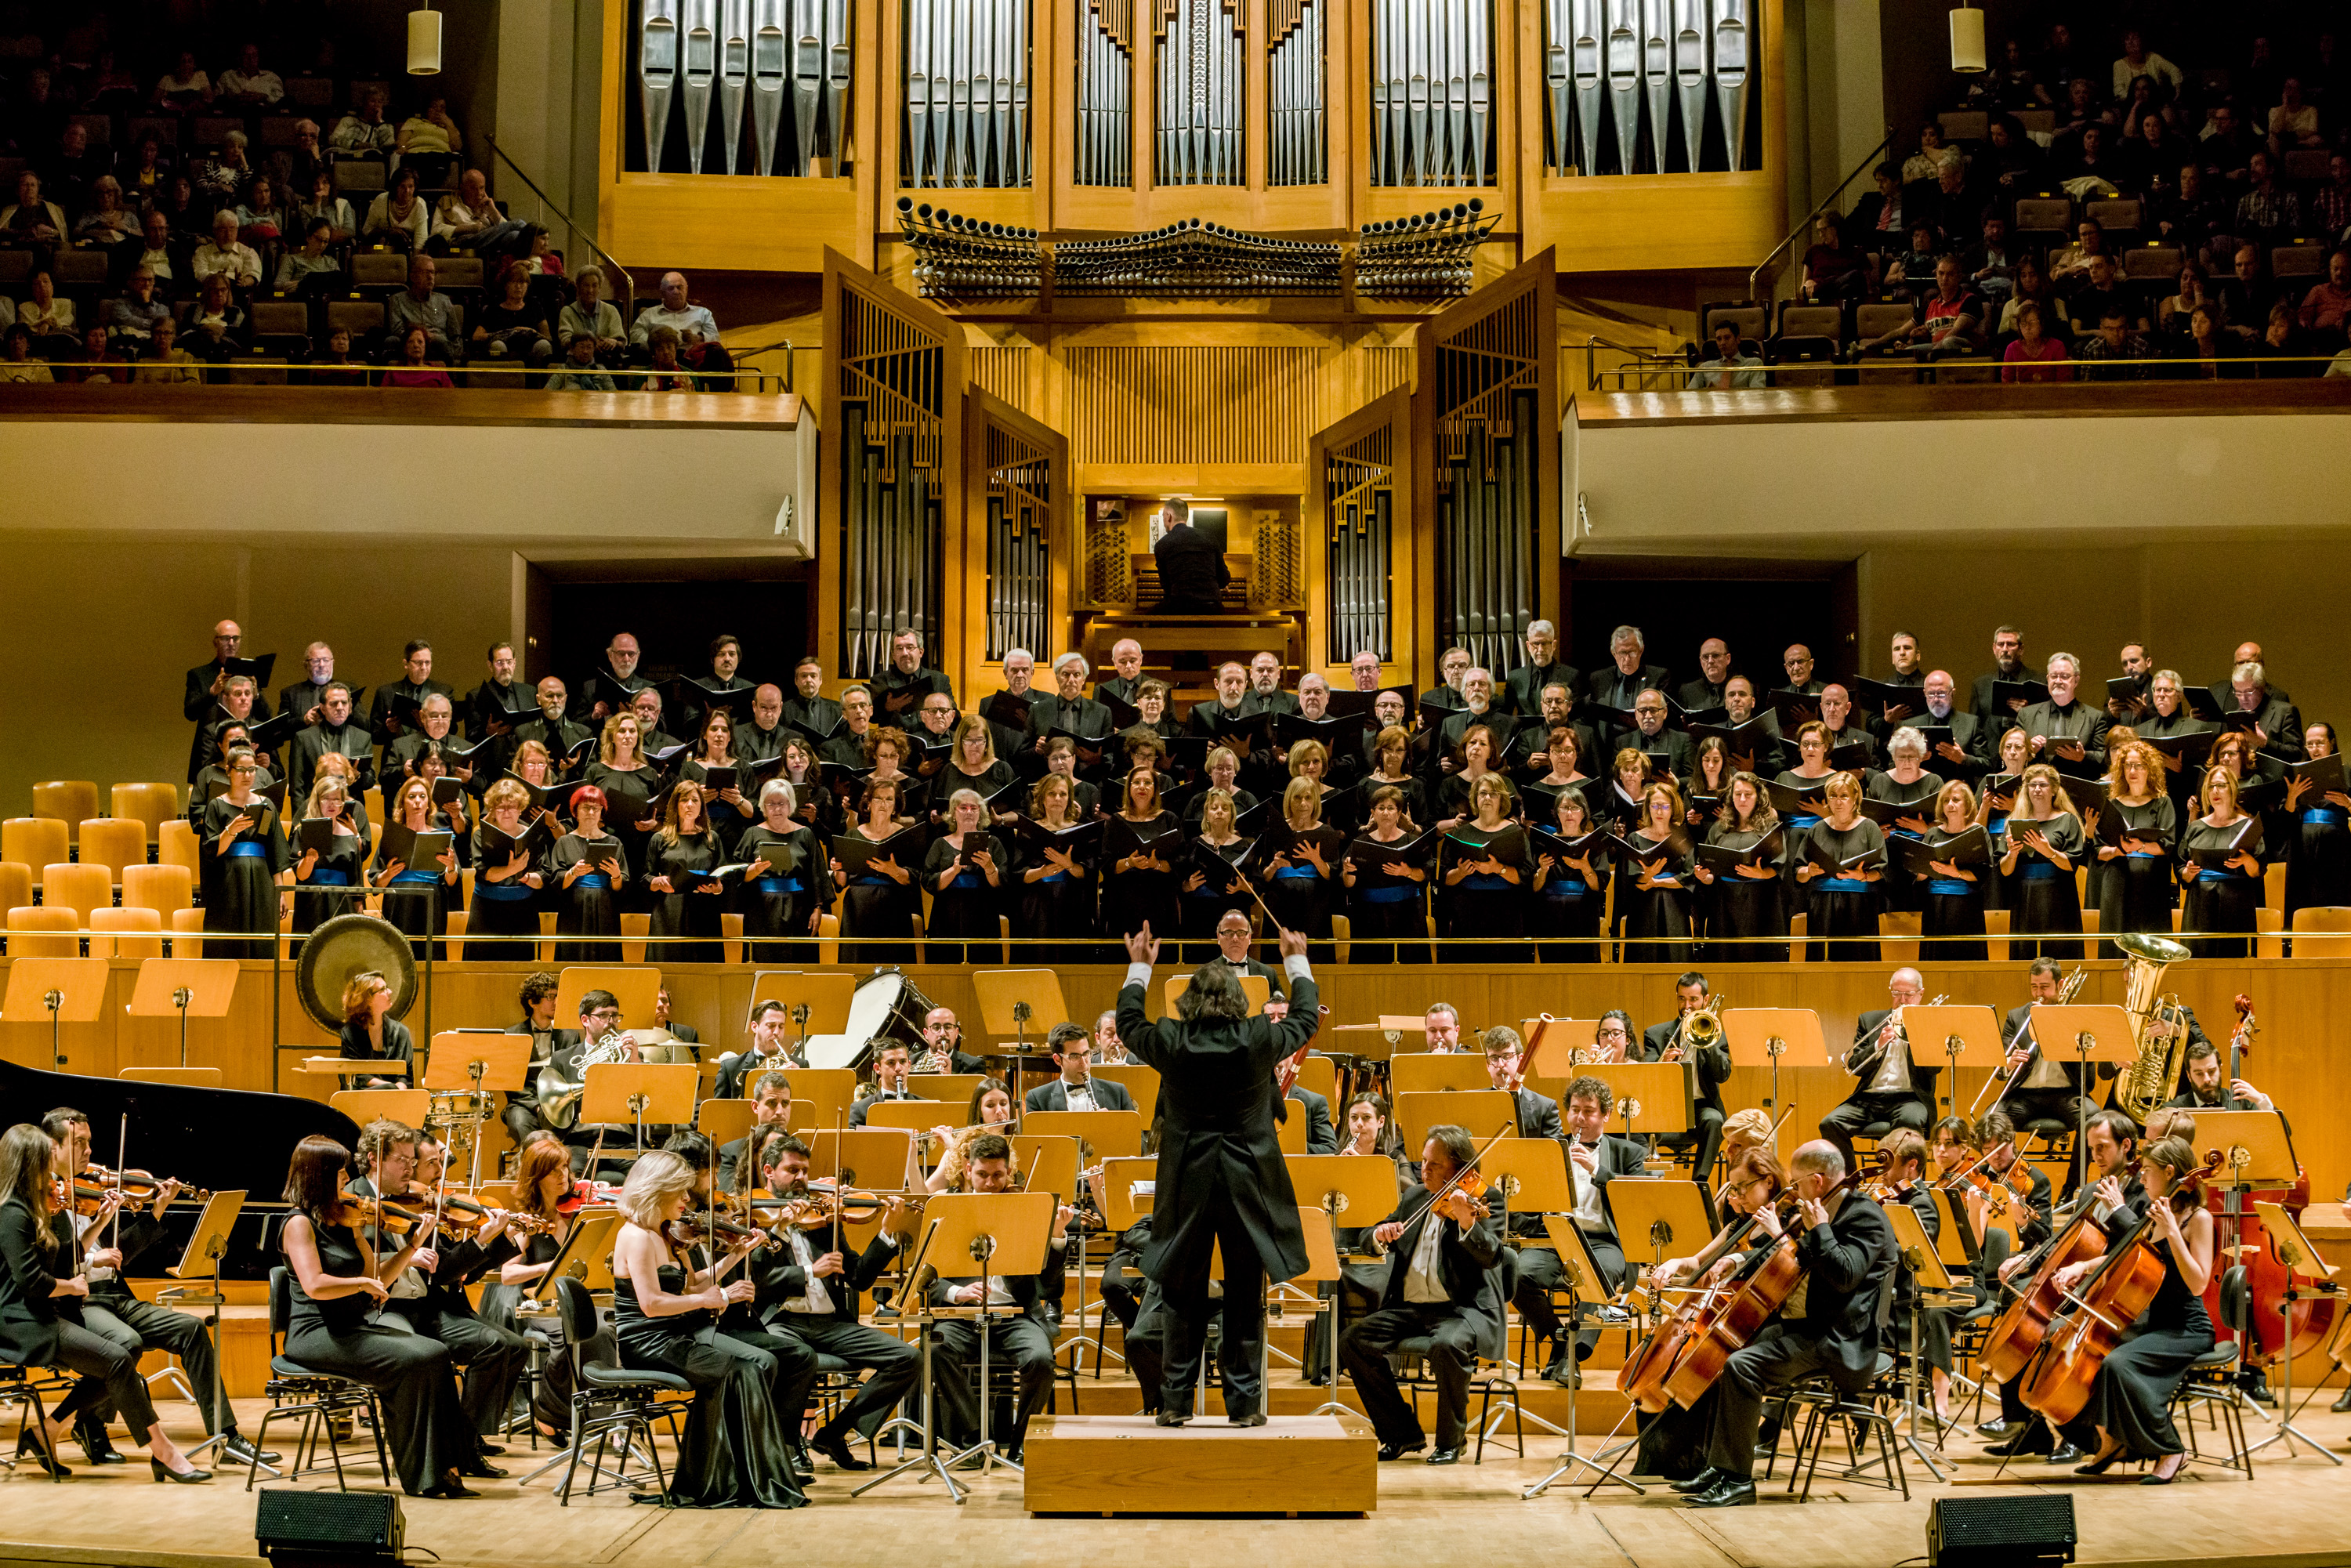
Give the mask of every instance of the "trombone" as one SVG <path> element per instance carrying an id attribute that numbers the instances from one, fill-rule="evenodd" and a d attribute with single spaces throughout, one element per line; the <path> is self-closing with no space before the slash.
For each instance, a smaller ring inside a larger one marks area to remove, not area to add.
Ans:
<path id="1" fill-rule="evenodd" d="M 1992 1108 L 1996 1109 L 2010 1089 L 2015 1088 L 2031 1071 L 2042 1050 L 2036 1030 L 2025 1063 L 2014 1070 L 1997 1069 L 1987 1078 L 1969 1113 L 1971 1119 L 1978 1115 L 1984 1093 L 1995 1083 L 2004 1083 L 2001 1095 L 1994 1097 Z M 2077 965 L 2063 981 L 2053 1006 L 2069 1006 L 2087 978 L 2086 965 Z M 2019 1029 L 2018 1039 L 2032 1025 L 2030 1013 Z M 2004 1045 L 2003 1055 L 2014 1049 L 2017 1039 L 2012 1039 Z M 2043 1004 L 2036 1001 L 2031 1006 L 2035 1009 Z"/>

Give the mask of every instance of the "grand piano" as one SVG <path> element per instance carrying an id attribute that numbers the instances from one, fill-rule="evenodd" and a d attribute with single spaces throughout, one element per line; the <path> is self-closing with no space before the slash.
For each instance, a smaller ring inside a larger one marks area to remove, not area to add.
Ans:
<path id="1" fill-rule="evenodd" d="M 241 1190 L 248 1194 L 221 1266 L 223 1280 L 266 1280 L 273 1262 L 276 1225 L 287 1210 L 282 1196 L 292 1150 L 304 1136 L 323 1135 L 354 1148 L 360 1130 L 350 1117 L 324 1103 L 287 1095 L 87 1076 L 36 1070 L 0 1060 L 0 1099 L 10 1108 L 5 1120 L 35 1121 L 53 1108 L 70 1106 L 89 1117 L 94 1159 L 111 1166 L 127 1115 L 129 1166 L 215 1192 Z M 133 1276 L 154 1276 L 179 1260 L 202 1206 L 183 1200 L 165 1211 L 166 1238 L 132 1264 Z"/>

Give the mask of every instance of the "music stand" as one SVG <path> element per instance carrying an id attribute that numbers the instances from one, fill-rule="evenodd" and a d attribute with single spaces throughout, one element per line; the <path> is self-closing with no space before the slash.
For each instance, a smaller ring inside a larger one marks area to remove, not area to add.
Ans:
<path id="1" fill-rule="evenodd" d="M 1949 1066 L 1943 1104 L 1956 1110 L 1957 1070 L 1961 1064 L 1996 1071 L 2004 1062 L 2000 1019 L 1991 1007 L 1980 1005 L 1920 1006 L 1904 1009 L 1903 1026 L 1910 1044 L 1914 1066 L 1922 1049 L 1933 1049 L 1938 1041 Z"/>
<path id="2" fill-rule="evenodd" d="M 591 1063 L 583 1073 L 583 1091 L 577 1124 L 598 1124 L 600 1131 L 586 1171 L 591 1180 L 601 1161 L 605 1125 L 633 1120 L 637 1144 L 630 1157 L 643 1151 L 646 1123 L 687 1124 L 692 1123 L 699 1070 L 692 1063 Z"/>
<path id="3" fill-rule="evenodd" d="M 2046 1053 L 2070 1048 L 2082 1068 L 2080 1082 L 2085 1086 L 2095 1082 L 2087 1068 L 2092 1061 L 2109 1062 L 2120 1067 L 2137 1059 L 2137 1031 L 2128 1011 L 2121 1006 L 2076 1004 L 2037 1007 L 2032 1011 L 2032 1030 L 2041 1050 Z M 2076 1094 L 2077 1122 L 2074 1153 L 2074 1180 L 2078 1186 L 2086 1174 L 2086 1129 L 2090 1094 Z"/>
<path id="4" fill-rule="evenodd" d="M 955 1503 L 965 1501 L 965 1490 L 955 1481 L 938 1454 L 935 1436 L 932 1327 L 934 1313 L 925 1301 L 919 1300 L 911 1288 L 931 1264 L 932 1245 L 942 1227 L 935 1218 L 924 1221 L 919 1240 L 905 1258 L 901 1278 L 908 1291 L 902 1302 L 901 1320 L 915 1322 L 920 1356 L 921 1421 L 910 1421 L 902 1414 L 894 1415 L 876 1431 L 876 1440 L 901 1427 L 913 1431 L 918 1439 L 918 1454 L 854 1488 L 851 1495 L 855 1499 L 910 1470 L 921 1470 L 920 1481 L 937 1477 Z M 983 1386 L 983 1419 L 990 1399 Z M 904 1455 L 903 1438 L 897 1450 Z"/>
<path id="5" fill-rule="evenodd" d="M 931 1128 L 944 1124 L 952 1124 L 956 1108 L 950 1103 L 929 1100 L 874 1101 L 866 1105 L 866 1127 L 870 1129 L 904 1131 L 918 1136 L 927 1134 Z"/>
<path id="6" fill-rule="evenodd" d="M 2307 1293 L 2339 1301 L 2341 1291 L 2333 1281 L 2339 1269 L 2327 1263 L 2280 1203 L 2260 1200 L 2254 1207 L 2278 1262 L 2286 1268 L 2289 1276 L 2281 1306 L 2283 1352 L 2278 1358 L 2282 1368 L 2279 1431 L 2247 1452 L 2283 1441 L 2291 1457 L 2296 1437 L 2340 1468 L 2344 1459 L 2298 1428 L 2291 1418 L 2302 1412 L 2293 1402 L 2293 1316 L 2295 1301 Z M 2320 1390 L 2314 1386 L 2304 1406 Z M 2273 1117 L 2276 1113 L 2255 1113 Z"/>
<path id="7" fill-rule="evenodd" d="M 987 1075 L 984 1073 L 909 1073 L 905 1080 L 906 1090 L 917 1099 L 938 1102 L 947 1104 L 968 1104 L 972 1097 Z"/>
<path id="8" fill-rule="evenodd" d="M 1022 1134 L 1038 1136 L 1071 1136 L 1083 1141 L 1101 1157 L 1128 1157 L 1140 1154 L 1144 1124 L 1140 1113 L 1131 1110 L 1100 1110 L 1092 1111 L 1036 1111 L 1028 1113 L 1019 1123 Z"/>
<path id="9" fill-rule="evenodd" d="M 1594 1064 L 1579 1070 L 1580 1074 L 1597 1078 L 1609 1084 L 1614 1099 L 1612 1113 L 1619 1135 L 1679 1135 L 1691 1130 L 1691 1110 L 1688 1099 L 1689 1064 L 1682 1062 L 1637 1063 Z"/>
<path id="10" fill-rule="evenodd" d="M 1111 1156 L 1102 1160 L 1103 1175 L 1096 1194 L 1102 1201 L 1105 1220 L 1114 1230 L 1123 1231 L 1153 1211 L 1153 1192 L 1138 1194 L 1133 1189 L 1138 1184 L 1155 1183 L 1157 1156 Z"/>
<path id="11" fill-rule="evenodd" d="M 695 1128 L 719 1147 L 739 1139 L 747 1139 L 756 1121 L 756 1108 L 753 1103 L 740 1099 L 727 1100 L 704 1098 L 696 1105 Z"/>
<path id="12" fill-rule="evenodd" d="M 1426 1143 L 1430 1126 L 1453 1124 L 1468 1129 L 1479 1143 L 1492 1135 L 1492 1130 L 1516 1126 L 1517 1103 L 1514 1096 L 1494 1089 L 1478 1091 L 1399 1093 L 1395 1102 L 1395 1119 L 1408 1149 L 1417 1154 Z"/>
<path id="13" fill-rule="evenodd" d="M 1579 1323 L 1586 1304 L 1587 1291 L 1593 1303 L 1604 1303 L 1611 1293 L 1605 1276 L 1583 1231 L 1569 1212 L 1545 1213 L 1545 1229 L 1561 1260 L 1570 1299 L 1570 1323 Z M 1611 1482 L 1626 1486 L 1639 1495 L 1646 1495 L 1647 1490 L 1627 1476 L 1616 1474 L 1613 1467 L 1581 1455 L 1578 1450 L 1576 1390 L 1571 1389 L 1567 1407 L 1567 1425 L 1564 1431 L 1546 1421 L 1541 1423 L 1567 1440 L 1553 1469 L 1520 1492 L 1524 1500 L 1539 1497 L 1561 1478 L 1572 1475 L 1579 1466 L 1595 1472 L 1592 1490 Z M 1491 1437 L 1495 1426 L 1489 1421 L 1487 1436 Z"/>
<path id="14" fill-rule="evenodd" d="M 559 1312 L 553 1297 L 559 1279 L 576 1279 L 589 1292 L 610 1294 L 615 1288 L 611 1265 L 617 1232 L 624 1220 L 617 1211 L 606 1207 L 580 1211 L 548 1270 L 524 1288 L 517 1304 L 517 1317 L 550 1317 Z M 568 1445 L 516 1483 L 522 1486 L 571 1459 L 576 1449 Z M 625 1448 L 620 1463 L 625 1465 Z"/>
<path id="15" fill-rule="evenodd" d="M 213 1018 L 226 1017 L 235 992 L 239 961 L 233 959 L 172 958 L 150 957 L 141 961 L 133 994 L 124 1011 L 133 1017 L 161 1017 L 177 1014 L 180 1021 L 180 1067 L 188 1067 L 188 1019 L 192 1016 Z"/>
<path id="16" fill-rule="evenodd" d="M 1020 1070 L 1031 1052 L 1027 1032 L 1030 1024 L 1044 1020 L 1040 1034 L 1053 1023 L 1070 1018 L 1058 973 L 1050 968 L 975 969 L 970 977 L 981 1008 L 983 1026 L 991 1037 L 1013 1036 L 1015 1044 L 1008 1082 L 1016 1107 L 1021 1103 Z"/>
<path id="17" fill-rule="evenodd" d="M 1119 1083 L 1127 1090 L 1136 1110 L 1147 1125 L 1155 1119 L 1161 1080 L 1158 1071 L 1137 1061 L 1123 1065 L 1090 1067 L 1090 1076 Z"/>
<path id="18" fill-rule="evenodd" d="M 1395 1163 L 1384 1155 L 1287 1155 L 1283 1159 L 1301 1210 L 1318 1210 L 1322 1214 L 1332 1260 L 1332 1282 L 1343 1277 L 1338 1265 L 1338 1216 L 1354 1210 L 1365 1222 L 1349 1228 L 1367 1228 L 1395 1209 L 1399 1193 Z M 1351 1408 L 1339 1400 L 1337 1336 L 1342 1304 L 1335 1288 L 1330 1303 L 1332 1345 L 1328 1362 L 1329 1385 L 1324 1401 L 1308 1414 L 1345 1413 Z"/>
<path id="19" fill-rule="evenodd" d="M 843 1034 L 848 1028 L 858 977 L 849 973 L 819 971 L 780 971 L 761 975 L 755 979 L 752 1008 L 769 998 L 783 1003 L 798 1034 L 790 1054 L 805 1060 L 807 1043 L 814 1036 Z"/>
<path id="20" fill-rule="evenodd" d="M 603 989 L 614 995 L 624 1020 L 632 1017 L 649 1021 L 656 1009 L 662 973 L 658 967 L 640 966 L 604 966 L 571 965 L 559 969 L 555 1017 L 559 1021 L 578 1019 L 580 998 L 590 990 Z"/>
<path id="21" fill-rule="evenodd" d="M 229 1402 L 225 1388 L 225 1344 L 221 1337 L 221 1315 L 225 1301 L 219 1277 L 220 1261 L 227 1249 L 231 1231 L 248 1196 L 243 1190 L 214 1193 L 199 1215 L 179 1263 L 166 1270 L 172 1278 L 191 1282 L 159 1291 L 156 1302 L 205 1308 L 201 1315 L 214 1345 L 213 1385 L 206 1391 L 213 1414 L 208 1438 L 185 1450 L 190 1458 L 216 1444 L 224 1443 L 230 1429 Z M 276 1479 L 282 1472 L 256 1459 L 256 1463 Z"/>
<path id="22" fill-rule="evenodd" d="M 465 1110 L 449 1113 L 447 1125 L 469 1124 L 469 1186 L 479 1186 L 480 1127 L 494 1114 L 486 1097 L 493 1092 L 526 1093 L 533 1040 L 530 1035 L 479 1030 L 448 1031 L 434 1037 L 427 1060 L 423 1086 L 436 1099 L 455 1095 L 466 1096 Z"/>
<path id="23" fill-rule="evenodd" d="M 304 1057 L 295 1070 L 307 1074 L 357 1078 L 406 1078 L 413 1076 L 413 1062 L 388 1058 L 351 1059 L 328 1056 Z"/>
<path id="24" fill-rule="evenodd" d="M 1811 1009 L 1728 1009 L 1720 1015 L 1734 1067 L 1768 1068 L 1771 1076 L 1771 1094 L 1763 1103 L 1766 1111 L 1775 1111 L 1779 1105 L 1781 1058 L 1793 1049 L 1802 1066 L 1825 1061 L 1827 1052 L 1818 1014 Z"/>
<path id="25" fill-rule="evenodd" d="M 1915 1427 L 1924 1409 L 1919 1402 L 1921 1320 L 1925 1312 L 1965 1306 L 1970 1299 L 1959 1292 L 1940 1258 L 1937 1243 L 1928 1239 L 1918 1214 L 1905 1202 L 1891 1199 L 1882 1205 L 1892 1228 L 1902 1264 L 1912 1273 L 1915 1291 L 1909 1316 L 1908 1364 L 1904 1381 L 1907 1428 L 1904 1440 L 1938 1482 L 1946 1479 L 1942 1469 L 1918 1442 Z"/>
<path id="26" fill-rule="evenodd" d="M 110 961 L 101 957 L 14 958 L 8 975 L 4 1001 L 0 999 L 0 1020 L 14 1023 L 32 1022 L 35 1013 L 46 1010 L 51 1024 L 53 1071 L 67 1071 L 58 1035 L 61 1022 L 90 1023 L 99 1018 Z"/>
<path id="27" fill-rule="evenodd" d="M 1567 1167 L 1562 1143 L 1553 1138 L 1504 1137 L 1485 1150 L 1478 1167 L 1503 1199 L 1501 1221 L 1507 1236 L 1512 1209 L 1530 1214 L 1564 1214 L 1575 1207 L 1574 1190 Z M 1574 1443 L 1572 1428 L 1562 1429 L 1537 1414 L 1526 1410 L 1514 1393 L 1489 1414 L 1483 1437 L 1490 1440 L 1504 1418 L 1512 1413 Z M 1571 1287 L 1570 1323 L 1581 1322 L 1575 1293 Z M 1520 1249 L 1541 1243 L 1521 1241 Z M 1571 1260 L 1562 1253 L 1563 1265 Z"/>
<path id="28" fill-rule="evenodd" d="M 1575 1051 L 1595 1049 L 1599 1020 L 1544 1016 L 1521 1021 L 1527 1076 L 1567 1081 L 1584 1070 L 1570 1061 Z"/>
<path id="29" fill-rule="evenodd" d="M 925 1216 L 935 1223 L 930 1238 L 930 1265 L 945 1278 L 962 1277 L 947 1270 L 963 1267 L 964 1259 L 979 1265 L 982 1300 L 969 1308 L 931 1308 L 929 1314 L 970 1315 L 979 1333 L 979 1420 L 978 1441 L 946 1459 L 950 1470 L 977 1454 L 983 1477 L 997 1464 L 1019 1472 L 1023 1467 L 1001 1455 L 990 1429 L 993 1398 L 989 1382 L 990 1328 L 997 1318 L 1019 1315 L 1017 1308 L 1006 1312 L 987 1302 L 987 1278 L 1035 1274 L 1043 1269 L 1050 1249 L 1049 1237 L 1057 1207 L 1055 1196 L 1043 1191 L 997 1194 L 958 1193 L 937 1195 L 926 1205 Z"/>
<path id="30" fill-rule="evenodd" d="M 1484 1092 L 1493 1087 L 1483 1053 L 1412 1053 L 1390 1061 L 1390 1082 L 1395 1094 L 1477 1092 Z"/>
<path id="31" fill-rule="evenodd" d="M 914 1136 L 904 1130 L 870 1127 L 843 1129 L 821 1128 L 801 1135 L 810 1149 L 810 1170 L 829 1171 L 838 1167 L 843 1186 L 859 1186 L 881 1192 L 912 1190 L 921 1186 L 919 1176 L 910 1171 Z M 897 1173 L 893 1180 L 881 1180 L 873 1174 L 885 1169 Z"/>

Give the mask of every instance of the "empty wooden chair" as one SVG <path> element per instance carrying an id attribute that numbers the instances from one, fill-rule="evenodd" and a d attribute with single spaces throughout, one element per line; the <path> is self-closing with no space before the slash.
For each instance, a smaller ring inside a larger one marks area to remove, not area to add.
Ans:
<path id="1" fill-rule="evenodd" d="M 90 956 L 137 959 L 162 956 L 162 915 L 155 910 L 141 908 L 109 908 L 93 911 L 89 923 L 91 930 L 144 935 L 120 935 L 109 939 L 95 937 L 90 938 Z"/>
<path id="2" fill-rule="evenodd" d="M 70 860 L 70 839 L 68 822 L 58 818 L 36 816 L 8 819 L 0 824 L 0 861 L 16 862 L 38 868 Z"/>
<path id="3" fill-rule="evenodd" d="M 112 881 L 120 883 L 128 867 L 146 865 L 149 833 L 146 824 L 134 819 L 93 817 L 80 821 L 78 833 L 79 861 L 84 866 L 96 865 L 106 867 Z"/>
<path id="4" fill-rule="evenodd" d="M 193 874 L 182 865 L 132 865 L 124 871 L 120 900 L 121 907 L 152 909 L 167 920 L 172 913 L 191 907 L 193 901 Z"/>
<path id="5" fill-rule="evenodd" d="M 6 923 L 7 948 L 10 957 L 80 957 L 80 941 L 74 936 L 50 934 L 74 931 L 78 923 L 71 910 L 21 906 L 9 909 Z"/>
<path id="6" fill-rule="evenodd" d="M 66 823 L 70 839 L 75 825 L 98 814 L 98 791 L 96 782 L 80 780 L 60 780 L 37 783 L 33 787 L 33 815 L 37 818 L 53 819 Z"/>
<path id="7" fill-rule="evenodd" d="M 145 825 L 148 844 L 156 844 L 162 824 L 179 816 L 179 786 L 169 782 L 117 783 L 111 787 L 111 813 L 115 818 L 135 820 Z"/>
<path id="8" fill-rule="evenodd" d="M 112 882 L 105 866 L 53 862 L 43 869 L 43 907 L 70 912 L 78 926 L 87 926 L 94 911 L 114 907 Z"/>

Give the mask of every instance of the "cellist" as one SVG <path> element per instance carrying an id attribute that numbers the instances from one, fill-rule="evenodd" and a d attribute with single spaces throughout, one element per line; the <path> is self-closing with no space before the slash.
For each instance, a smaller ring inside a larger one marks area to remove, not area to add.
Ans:
<path id="1" fill-rule="evenodd" d="M 2161 1253 L 2165 1276 L 2153 1300 L 2122 1342 L 2099 1364 L 2085 1407 L 2064 1431 L 2069 1446 L 2095 1451 L 2074 1473 L 2092 1477 L 2127 1458 L 2156 1461 L 2141 1485 L 2169 1485 L 2185 1461 L 2185 1450 L 2168 1414 L 2169 1399 L 2186 1371 L 2216 1343 L 2213 1326 L 2200 1299 L 2214 1257 L 2214 1221 L 2191 1187 L 2179 1192 L 2183 1176 L 2199 1167 L 2192 1145 L 2185 1139 L 2168 1136 L 2147 1146 L 2142 1163 L 2145 1187 L 2137 1207 L 2126 1201 L 2120 1178 L 2109 1174 L 2095 1189 L 2110 1214 L 2102 1223 L 2117 1248 L 2145 1242 Z M 2059 1272 L 2059 1282 L 2074 1290 L 2099 1266 L 2094 1259 L 2071 1265 Z M 2142 1214 L 2151 1222 L 2142 1236 L 2131 1239 Z"/>
<path id="2" fill-rule="evenodd" d="M 1803 1274 L 1776 1319 L 1729 1356 L 1723 1372 L 1698 1402 L 1708 1406 L 1706 1470 L 1674 1488 L 1698 1508 L 1753 1505 L 1757 1498 L 1751 1470 L 1766 1393 L 1823 1372 L 1847 1395 L 1856 1394 L 1874 1374 L 1877 1354 L 1879 1298 L 1898 1260 L 1889 1224 L 1877 1202 L 1844 1186 L 1846 1169 L 1843 1154 L 1830 1141 L 1817 1140 L 1802 1145 L 1791 1161 L 1792 1196 L 1796 1199 L 1795 1259 Z"/>
<path id="3" fill-rule="evenodd" d="M 2135 1205 L 2144 1207 L 2144 1190 L 2137 1176 L 2124 1174 L 2137 1151 L 2137 1125 L 2126 1113 L 2109 1109 L 2094 1113 L 2086 1124 L 2086 1149 L 2094 1180 L 2086 1194 L 2090 1215 L 2102 1228 Z M 2022 1376 L 2003 1383 L 2001 1392 L 2001 1423 L 1996 1434 L 1989 1422 L 1978 1430 L 2002 1438 L 1985 1450 L 1995 1458 L 2045 1453 L 2051 1464 L 2070 1463 L 2082 1456 L 2070 1443 L 2061 1443 L 2044 1422 L 2034 1416 L 2022 1403 Z M 2011 1256 L 1999 1269 L 2000 1281 L 2022 1285 L 2040 1265 L 2037 1249 Z M 2062 1236 L 2075 1217 L 2063 1206 L 2050 1217 L 2050 1236 Z"/>

